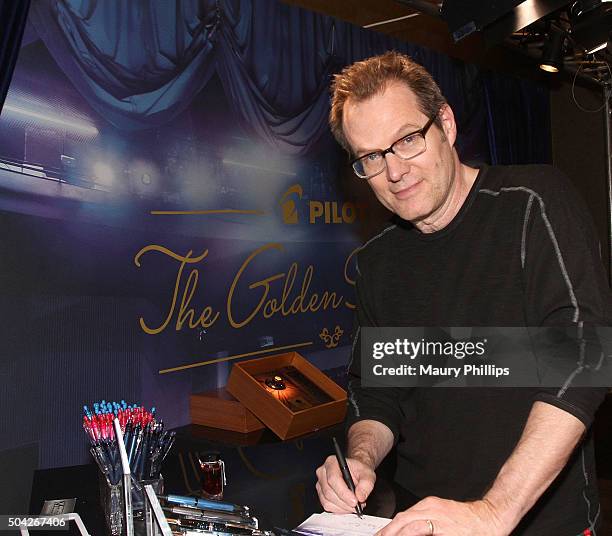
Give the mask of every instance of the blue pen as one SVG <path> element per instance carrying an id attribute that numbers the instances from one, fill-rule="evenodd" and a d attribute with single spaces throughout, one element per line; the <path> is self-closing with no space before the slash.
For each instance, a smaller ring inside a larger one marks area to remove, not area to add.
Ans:
<path id="1" fill-rule="evenodd" d="M 140 429 L 140 425 L 136 425 L 133 430 L 132 434 L 132 438 L 128 455 L 129 460 L 131 465 L 134 460 L 136 452 L 135 451 L 140 441 L 141 437 Z"/>
<path id="2" fill-rule="evenodd" d="M 230 503 L 208 500 L 200 498 L 196 498 L 177 495 L 170 495 L 164 496 L 160 495 L 159 497 L 171 503 L 186 506 L 215 510 L 231 512 L 240 512 L 249 511 L 248 507 L 246 507 Z"/>

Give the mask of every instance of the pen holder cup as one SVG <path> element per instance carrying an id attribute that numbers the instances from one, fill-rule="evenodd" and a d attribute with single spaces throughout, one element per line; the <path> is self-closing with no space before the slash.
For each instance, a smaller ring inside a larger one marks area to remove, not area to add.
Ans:
<path id="1" fill-rule="evenodd" d="M 125 529 L 123 521 L 124 517 L 123 494 L 123 486 L 122 482 L 112 485 L 105 476 L 99 473 L 99 484 L 100 500 L 106 523 L 107 533 L 111 536 L 120 536 L 125 533 Z M 161 476 L 157 479 L 137 481 L 132 479 L 131 494 L 135 534 L 145 534 L 144 519 L 144 485 L 151 485 L 156 494 L 163 494 L 164 490 L 164 486 L 163 477 Z"/>

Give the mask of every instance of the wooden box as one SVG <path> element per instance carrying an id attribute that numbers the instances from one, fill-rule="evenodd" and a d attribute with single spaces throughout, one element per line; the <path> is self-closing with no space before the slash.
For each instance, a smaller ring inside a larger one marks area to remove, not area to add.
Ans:
<path id="1" fill-rule="evenodd" d="M 292 438 L 342 421 L 345 417 L 347 400 L 346 392 L 318 369 L 296 352 L 291 352 L 240 362 L 233 365 L 226 389 L 278 436 L 283 439 Z M 286 387 L 280 391 L 270 388 L 266 382 L 277 375 L 281 376 Z"/>
<path id="2" fill-rule="evenodd" d="M 265 425 L 252 413 L 247 409 L 224 388 L 191 395 L 190 404 L 191 422 L 194 424 L 238 432 L 245 434 L 255 431 L 264 429 Z"/>

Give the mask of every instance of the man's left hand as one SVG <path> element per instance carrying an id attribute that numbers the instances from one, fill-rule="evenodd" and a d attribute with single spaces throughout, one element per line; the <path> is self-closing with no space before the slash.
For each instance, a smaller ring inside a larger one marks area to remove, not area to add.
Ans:
<path id="1" fill-rule="evenodd" d="M 495 536 L 507 536 L 511 531 L 504 528 L 498 514 L 492 504 L 485 500 L 481 500 L 470 502 L 460 502 L 433 497 L 427 497 L 419 502 L 409 509 L 397 514 L 389 524 L 378 532 L 375 536 L 432 536 Z"/>

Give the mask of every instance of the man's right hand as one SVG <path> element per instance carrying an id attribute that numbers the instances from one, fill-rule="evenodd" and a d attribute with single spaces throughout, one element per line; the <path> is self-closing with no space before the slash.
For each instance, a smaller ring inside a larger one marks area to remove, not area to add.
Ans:
<path id="1" fill-rule="evenodd" d="M 317 480 L 316 487 L 320 501 L 325 511 L 336 513 L 353 513 L 357 504 L 357 500 L 363 505 L 373 489 L 376 478 L 374 469 L 358 460 L 351 458 L 346 458 L 355 487 L 355 494 L 353 494 L 345 483 L 336 457 L 332 455 L 328 457 L 323 465 L 316 470 Z"/>

